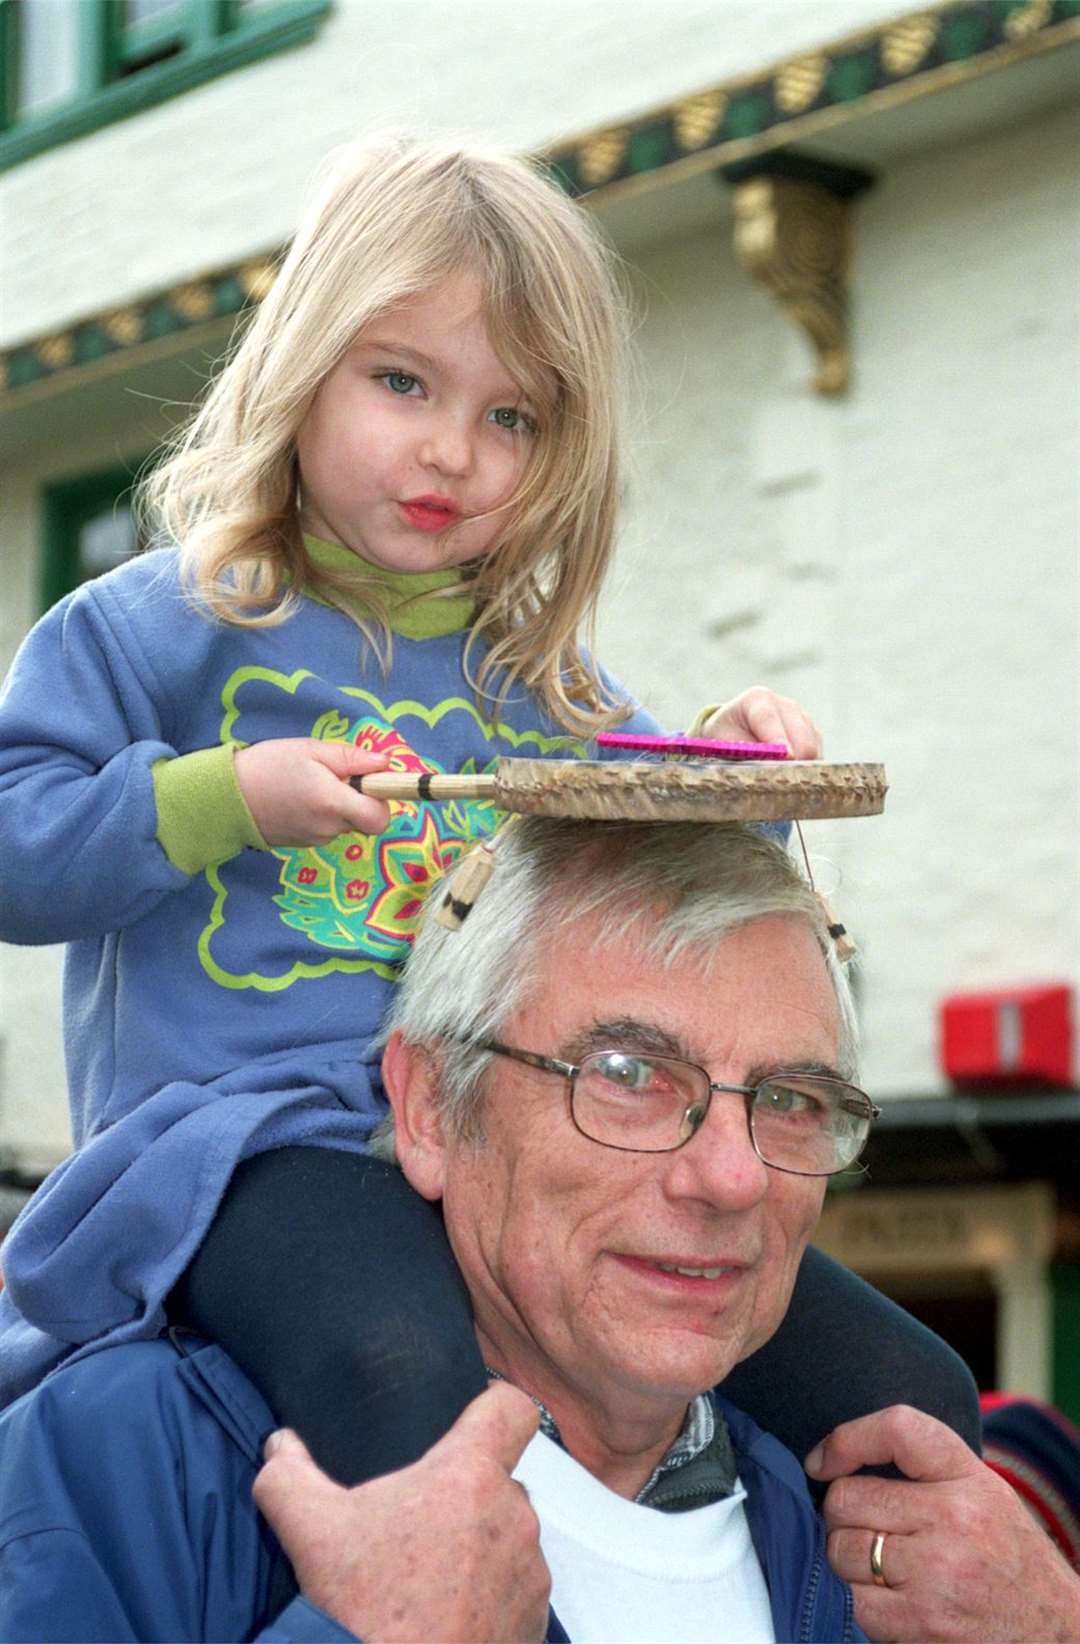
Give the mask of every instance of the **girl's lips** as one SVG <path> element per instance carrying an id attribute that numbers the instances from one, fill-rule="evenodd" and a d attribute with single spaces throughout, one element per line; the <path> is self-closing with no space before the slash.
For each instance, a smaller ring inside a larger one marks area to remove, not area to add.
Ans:
<path id="1" fill-rule="evenodd" d="M 435 499 L 417 498 L 402 502 L 398 505 L 413 528 L 433 533 L 445 530 L 454 523 L 459 516 L 459 511 L 455 505 Z"/>

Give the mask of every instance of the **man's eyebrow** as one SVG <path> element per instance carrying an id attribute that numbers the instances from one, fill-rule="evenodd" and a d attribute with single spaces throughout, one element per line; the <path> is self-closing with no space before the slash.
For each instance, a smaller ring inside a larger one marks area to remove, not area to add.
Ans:
<path id="1" fill-rule="evenodd" d="M 611 1049 L 630 1050 L 687 1059 L 687 1050 L 684 1044 L 656 1024 L 629 1017 L 594 1022 L 579 1032 L 565 1047 L 567 1058 L 578 1060 L 594 1051 Z"/>
<path id="2" fill-rule="evenodd" d="M 593 1023 L 581 1031 L 562 1048 L 565 1059 L 577 1062 L 590 1053 L 600 1050 L 620 1049 L 674 1057 L 702 1066 L 700 1059 L 689 1051 L 685 1043 L 654 1023 L 634 1018 L 618 1018 Z M 750 1088 L 768 1078 L 801 1073 L 850 1082 L 853 1075 L 831 1063 L 811 1057 L 773 1060 L 756 1064 L 747 1071 L 745 1083 Z"/>
<path id="3" fill-rule="evenodd" d="M 757 1064 L 748 1071 L 746 1083 L 753 1086 L 765 1079 L 801 1073 L 829 1078 L 850 1083 L 852 1075 L 833 1064 L 812 1058 L 797 1058 L 783 1061 L 775 1061 Z"/>

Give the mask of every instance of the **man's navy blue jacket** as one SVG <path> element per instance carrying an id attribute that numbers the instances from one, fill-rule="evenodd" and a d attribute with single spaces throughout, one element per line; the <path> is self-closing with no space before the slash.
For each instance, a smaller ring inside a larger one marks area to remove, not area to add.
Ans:
<path id="1" fill-rule="evenodd" d="M 300 1596 L 267 1623 L 278 1543 L 251 1502 L 251 1487 L 273 1417 L 253 1386 L 220 1348 L 196 1343 L 186 1356 L 165 1339 L 106 1349 L 57 1372 L 0 1416 L 0 1639 L 6 1644 L 77 1644 L 196 1640 L 304 1644 L 348 1640 L 354 1636 Z M 823 1528 L 794 1457 L 737 1410 L 720 1400 L 733 1437 L 752 1538 L 769 1588 L 776 1638 L 783 1644 L 834 1644 L 864 1638 L 853 1622 L 849 1589 L 832 1574 L 825 1560 Z M 558 1644 L 567 1636 L 552 1613 L 548 1641 Z"/>

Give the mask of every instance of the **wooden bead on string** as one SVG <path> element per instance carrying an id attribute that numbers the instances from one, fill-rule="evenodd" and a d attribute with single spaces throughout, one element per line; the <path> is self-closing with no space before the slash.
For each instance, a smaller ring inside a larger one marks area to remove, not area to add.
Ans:
<path id="1" fill-rule="evenodd" d="M 834 944 L 836 956 L 840 963 L 845 964 L 851 960 L 857 951 L 856 945 L 843 923 L 838 920 L 828 900 L 821 891 L 814 890 L 825 915 L 828 933 Z"/>
<path id="2" fill-rule="evenodd" d="M 796 818 L 794 825 L 801 849 L 808 882 L 822 909 L 825 919 L 828 935 L 833 942 L 837 959 L 844 965 L 852 959 L 858 949 L 842 922 L 838 920 L 827 898 L 816 885 L 801 825 Z"/>
<path id="3" fill-rule="evenodd" d="M 436 922 L 447 929 L 455 931 L 460 929 L 490 879 L 495 863 L 495 854 L 491 841 L 481 841 L 465 854 L 453 868 L 433 916 Z"/>
<path id="4" fill-rule="evenodd" d="M 511 814 L 490 839 L 481 840 L 458 861 L 451 871 L 433 916 L 437 923 L 450 930 L 459 930 L 489 881 L 496 862 L 496 846 L 520 817 Z"/>

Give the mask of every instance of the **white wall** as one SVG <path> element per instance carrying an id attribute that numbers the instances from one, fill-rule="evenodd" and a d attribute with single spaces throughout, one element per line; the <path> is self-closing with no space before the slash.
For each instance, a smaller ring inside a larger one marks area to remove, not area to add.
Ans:
<path id="1" fill-rule="evenodd" d="M 1077 477 L 1080 365 L 1075 249 L 1080 240 L 1080 204 L 1071 157 L 1080 150 L 1080 112 L 1074 109 L 968 147 L 909 161 L 885 176 L 860 207 L 855 292 L 855 390 L 844 403 L 815 402 L 807 392 L 808 358 L 776 307 L 738 272 L 721 232 L 646 257 L 640 282 L 651 307 L 641 337 L 651 389 L 618 586 L 605 614 L 603 654 L 670 723 L 681 723 L 703 698 L 761 680 L 805 699 L 822 724 L 832 756 L 885 760 L 892 786 L 884 819 L 807 829 L 846 877 L 838 899 L 862 939 L 868 1077 L 875 1090 L 914 1092 L 935 1088 L 934 1005 L 960 988 L 1057 977 L 1080 984 L 1080 500 Z M 735 632 L 716 638 L 716 625 L 742 619 Z"/>
<path id="2" fill-rule="evenodd" d="M 276 245 L 291 234 L 306 181 L 328 149 L 361 133 L 391 124 L 431 129 L 464 128 L 523 151 L 628 116 L 736 73 L 758 69 L 792 52 L 904 10 L 898 0 L 594 0 L 340 0 L 313 44 L 273 57 L 60 149 L 51 150 L 0 177 L 4 301 L 0 347 Z"/>

